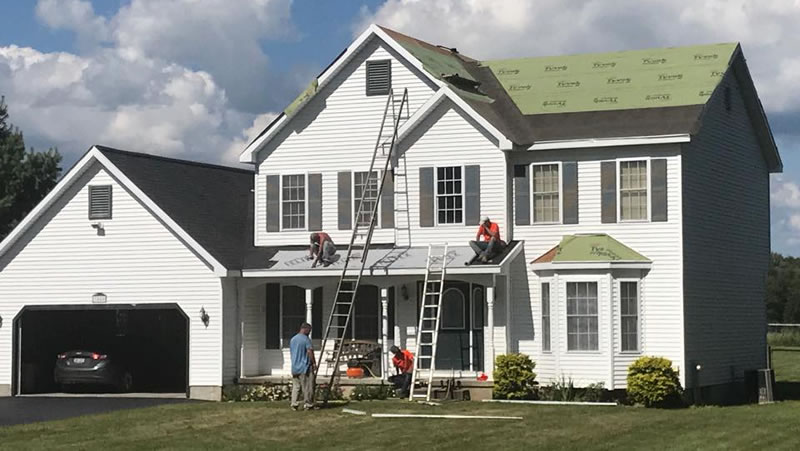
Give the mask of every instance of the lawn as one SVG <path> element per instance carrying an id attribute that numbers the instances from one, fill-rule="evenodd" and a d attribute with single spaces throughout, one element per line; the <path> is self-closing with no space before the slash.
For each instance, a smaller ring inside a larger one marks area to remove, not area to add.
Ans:
<path id="1" fill-rule="evenodd" d="M 800 382 L 800 348 L 782 347 L 774 347 L 772 352 L 773 366 L 775 373 L 776 380 L 780 382 Z"/>

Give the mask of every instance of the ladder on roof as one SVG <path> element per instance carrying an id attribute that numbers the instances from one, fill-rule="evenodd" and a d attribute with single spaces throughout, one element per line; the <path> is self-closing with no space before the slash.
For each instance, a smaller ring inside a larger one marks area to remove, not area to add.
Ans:
<path id="1" fill-rule="evenodd" d="M 426 267 L 426 273 L 423 290 L 423 295 L 420 310 L 419 324 L 417 329 L 415 361 L 409 393 L 409 400 L 412 401 L 416 398 L 423 398 L 427 401 L 431 401 L 432 385 L 435 368 L 435 361 L 441 317 L 441 304 L 444 288 L 444 282 L 446 273 L 448 246 L 446 242 L 443 246 L 429 245 Z M 416 384 L 420 377 L 421 373 L 424 369 L 428 370 L 425 394 L 419 394 L 415 393 Z M 443 247 L 441 257 L 437 258 L 433 252 L 436 247 Z M 427 369 L 423 367 L 423 362 L 428 362 Z"/>
<path id="2" fill-rule="evenodd" d="M 324 335 L 317 365 L 314 376 L 318 376 L 320 369 L 324 363 L 330 373 L 327 389 L 323 391 L 323 401 L 327 402 L 330 392 L 339 376 L 343 344 L 346 339 L 361 281 L 366 265 L 369 248 L 378 217 L 379 200 L 391 170 L 391 162 L 395 149 L 400 121 L 408 104 L 408 90 L 404 89 L 398 104 L 393 90 L 389 93 L 381 122 L 380 128 L 370 163 L 352 223 L 352 232 Z M 386 123 L 390 112 L 392 118 L 388 128 Z M 384 161 L 379 162 L 379 150 Z M 328 359 L 324 358 L 328 355 L 332 356 Z M 380 175 L 376 169 L 381 169 Z"/>

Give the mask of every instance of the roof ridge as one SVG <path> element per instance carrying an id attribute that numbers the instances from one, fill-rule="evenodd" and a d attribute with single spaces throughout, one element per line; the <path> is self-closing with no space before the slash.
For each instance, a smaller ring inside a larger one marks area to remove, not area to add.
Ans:
<path id="1" fill-rule="evenodd" d="M 203 167 L 210 169 L 222 170 L 236 172 L 241 172 L 249 174 L 253 174 L 255 170 L 244 168 L 240 168 L 229 166 L 202 162 L 198 161 L 182 159 L 171 157 L 167 157 L 148 153 L 125 150 L 110 147 L 101 145 L 95 145 L 95 147 L 102 152 L 108 152 L 117 153 L 130 156 L 145 158 L 187 165 Z"/>
<path id="2" fill-rule="evenodd" d="M 594 52 L 582 52 L 527 56 L 479 60 L 480 63 L 519 60 L 545 58 L 557 58 L 577 56 L 600 55 L 634 52 L 641 52 L 651 50 L 686 49 L 696 47 L 703 47 L 721 45 L 741 45 L 740 41 L 732 41 L 728 42 L 715 42 L 703 44 L 697 44 L 673 46 L 661 46 L 637 48 L 624 50 L 613 50 Z"/>

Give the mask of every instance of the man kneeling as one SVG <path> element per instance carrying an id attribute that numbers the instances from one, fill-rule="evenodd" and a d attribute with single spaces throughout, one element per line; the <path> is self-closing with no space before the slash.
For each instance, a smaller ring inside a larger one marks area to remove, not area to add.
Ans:
<path id="1" fill-rule="evenodd" d="M 414 362 L 414 356 L 409 350 L 402 350 L 396 346 L 392 346 L 390 350 L 394 355 L 392 360 L 396 370 L 397 374 L 388 379 L 394 384 L 398 397 L 408 397 L 411 381 Z"/>
<path id="2" fill-rule="evenodd" d="M 481 220 L 475 241 L 470 241 L 470 245 L 476 254 L 478 259 L 482 263 L 486 263 L 497 255 L 503 252 L 507 244 L 501 240 L 499 226 L 495 223 L 491 222 L 488 216 L 484 216 Z"/>

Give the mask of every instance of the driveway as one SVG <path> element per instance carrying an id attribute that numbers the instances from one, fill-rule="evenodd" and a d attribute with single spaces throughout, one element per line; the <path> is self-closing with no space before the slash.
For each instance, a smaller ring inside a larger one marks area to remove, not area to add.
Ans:
<path id="1" fill-rule="evenodd" d="M 81 396 L 71 395 L 73 396 L 29 396 L 0 398 L 0 426 L 7 426 L 11 425 L 63 419 L 85 415 L 103 413 L 117 410 L 148 407 L 166 404 L 192 402 L 187 399 L 160 397 L 137 398 L 133 397 Z"/>

